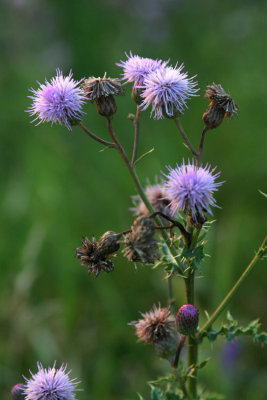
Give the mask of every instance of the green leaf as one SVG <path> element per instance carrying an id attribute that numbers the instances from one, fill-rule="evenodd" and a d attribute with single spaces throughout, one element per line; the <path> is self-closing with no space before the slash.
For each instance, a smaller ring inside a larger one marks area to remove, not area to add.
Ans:
<path id="1" fill-rule="evenodd" d="M 257 190 L 266 198 L 267 198 L 267 194 L 261 191 L 262 190 Z"/>
<path id="2" fill-rule="evenodd" d="M 136 165 L 138 163 L 144 158 L 151 154 L 154 150 L 154 148 L 151 149 L 145 153 L 140 156 L 135 162 L 134 165 Z"/>
<path id="3" fill-rule="evenodd" d="M 164 400 L 164 398 L 160 390 L 154 386 L 152 385 L 150 385 L 151 389 L 151 400 Z"/>
<path id="4" fill-rule="evenodd" d="M 139 398 L 139 400 L 145 400 L 143 396 L 141 394 L 137 393 L 137 394 Z"/>

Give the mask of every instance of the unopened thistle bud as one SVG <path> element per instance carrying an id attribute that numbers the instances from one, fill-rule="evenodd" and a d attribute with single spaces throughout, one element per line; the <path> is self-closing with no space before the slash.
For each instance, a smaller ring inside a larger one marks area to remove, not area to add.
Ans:
<path id="1" fill-rule="evenodd" d="M 178 335 L 175 328 L 174 317 L 172 316 L 169 308 L 162 308 L 159 306 L 158 308 L 154 305 L 151 311 L 145 313 L 141 313 L 142 319 L 129 323 L 135 327 L 136 332 L 135 332 L 139 340 L 149 344 L 153 345 L 156 352 L 160 357 L 164 358 L 168 358 L 174 355 L 176 352 L 179 341 Z"/>
<path id="2" fill-rule="evenodd" d="M 119 248 L 120 247 L 119 240 L 119 235 L 111 231 L 109 231 L 102 235 L 97 243 L 94 236 L 91 243 L 87 237 L 83 237 L 82 240 L 83 247 L 77 248 L 76 251 L 76 257 L 82 261 L 81 265 L 88 267 L 88 274 L 94 273 L 95 277 L 99 275 L 101 271 L 108 272 L 106 273 L 113 271 L 114 267 L 114 262 L 110 259 Z"/>
<path id="3" fill-rule="evenodd" d="M 113 96 L 123 94 L 123 89 L 121 84 L 118 79 L 107 78 L 105 73 L 103 78 L 90 77 L 84 81 L 81 87 L 89 101 L 93 102 L 95 101 L 97 105 L 97 110 L 99 114 L 106 117 L 110 117 L 115 113 L 117 108 L 115 100 Z"/>
<path id="4" fill-rule="evenodd" d="M 204 97 L 209 99 L 211 102 L 207 109 L 204 113 L 202 118 L 205 124 L 208 129 L 213 129 L 219 126 L 222 122 L 225 116 L 229 119 L 234 115 L 232 114 L 237 114 L 238 108 L 234 101 L 230 96 L 230 95 L 226 93 L 220 84 L 215 84 L 214 81 L 212 85 L 208 85 Z"/>
<path id="5" fill-rule="evenodd" d="M 21 383 L 17 383 L 19 384 L 14 385 L 11 391 L 11 399 L 14 400 L 23 400 L 25 398 L 24 391 L 24 385 Z"/>
<path id="6" fill-rule="evenodd" d="M 187 335 L 193 334 L 196 330 L 198 326 L 199 314 L 198 310 L 194 305 L 190 304 L 184 304 L 178 311 L 175 320 L 177 326 L 177 330 L 182 334 Z"/>
<path id="7" fill-rule="evenodd" d="M 150 218 L 142 216 L 136 218 L 131 228 L 131 232 L 125 236 L 124 243 L 125 248 L 124 251 L 127 258 L 131 261 L 136 262 L 140 262 L 144 264 L 153 264 L 155 260 L 159 258 L 159 256 L 157 240 L 154 236 L 155 230 L 155 226 L 154 221 Z"/>

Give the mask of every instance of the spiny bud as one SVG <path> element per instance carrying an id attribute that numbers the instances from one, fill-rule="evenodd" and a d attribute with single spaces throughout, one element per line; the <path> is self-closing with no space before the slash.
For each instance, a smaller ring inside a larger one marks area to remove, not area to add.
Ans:
<path id="1" fill-rule="evenodd" d="M 178 311 L 175 320 L 177 326 L 177 330 L 181 333 L 185 335 L 189 335 L 194 333 L 198 327 L 199 313 L 198 309 L 193 305 L 191 304 L 184 304 Z"/>
<path id="2" fill-rule="evenodd" d="M 142 318 L 137 321 L 132 322 L 129 324 L 135 326 L 136 334 L 139 340 L 149 344 L 153 345 L 156 352 L 160 357 L 164 358 L 168 358 L 174 355 L 176 352 L 179 341 L 178 335 L 175 328 L 174 317 L 172 316 L 169 308 L 161 308 L 159 304 L 158 309 L 155 304 L 150 312 L 142 313 L 141 312 Z"/>
<path id="3" fill-rule="evenodd" d="M 229 119 L 234 115 L 232 114 L 237 114 L 238 108 L 234 101 L 230 96 L 230 95 L 226 93 L 220 84 L 215 84 L 214 81 L 212 85 L 208 85 L 204 97 L 212 100 L 207 109 L 204 113 L 202 118 L 205 124 L 208 129 L 213 129 L 220 125 L 225 117 Z"/>
<path id="4" fill-rule="evenodd" d="M 150 218 L 142 216 L 136 218 L 131 228 L 131 232 L 125 236 L 124 243 L 125 247 L 124 251 L 127 258 L 131 261 L 136 262 L 140 262 L 144 264 L 154 264 L 155 259 L 159 258 L 159 256 L 157 240 L 154 236 L 155 230 L 155 226 L 154 221 Z"/>
<path id="5" fill-rule="evenodd" d="M 16 383 L 18 384 L 14 385 L 11 391 L 11 396 L 12 400 L 23 400 L 25 398 L 24 389 L 24 385 L 21 383 Z"/>
<path id="6" fill-rule="evenodd" d="M 82 237 L 82 247 L 76 249 L 76 257 L 82 261 L 81 265 L 88 267 L 88 274 L 94 273 L 95 277 L 99 275 L 101 271 L 108 272 L 106 273 L 113 271 L 114 267 L 114 263 L 110 259 L 113 255 L 120 247 L 119 240 L 119 235 L 111 231 L 109 231 L 103 234 L 100 239 L 97 243 L 94 236 L 91 243 L 87 237 Z"/>

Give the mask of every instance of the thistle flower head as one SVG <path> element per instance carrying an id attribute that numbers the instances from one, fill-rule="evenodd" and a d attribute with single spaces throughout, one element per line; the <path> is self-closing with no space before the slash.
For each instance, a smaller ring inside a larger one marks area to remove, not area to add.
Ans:
<path id="1" fill-rule="evenodd" d="M 220 84 L 215 84 L 214 81 L 212 85 L 208 85 L 204 97 L 212 100 L 207 109 L 204 113 L 202 118 L 207 128 L 211 129 L 215 128 L 220 125 L 225 117 L 229 119 L 238 112 L 238 107 L 230 96 L 230 95 L 226 93 Z"/>
<path id="2" fill-rule="evenodd" d="M 179 68 L 167 67 L 162 67 L 152 72 L 144 78 L 143 90 L 141 94 L 143 101 L 142 105 L 144 110 L 145 109 L 152 105 L 152 109 L 151 114 L 154 114 L 154 119 L 169 118 L 176 117 L 184 112 L 186 107 L 187 109 L 186 100 L 192 96 L 195 96 L 198 89 L 196 88 L 197 82 L 193 81 L 194 77 L 188 79 L 188 73 L 181 72 L 183 68 L 183 63 Z"/>
<path id="3" fill-rule="evenodd" d="M 119 237 L 116 233 L 111 231 L 108 231 L 102 235 L 97 243 L 94 236 L 91 243 L 87 237 L 82 237 L 82 247 L 76 249 L 76 257 L 80 259 L 83 266 L 87 266 L 88 270 L 88 274 L 93 273 L 97 277 L 102 270 L 107 273 L 113 271 L 114 267 L 114 262 L 110 259 L 119 248 L 120 246 L 119 241 Z"/>
<path id="4" fill-rule="evenodd" d="M 28 110 L 31 116 L 36 116 L 35 121 L 39 119 L 38 125 L 43 122 L 51 122 L 51 124 L 58 122 L 59 124 L 64 125 L 71 131 L 71 126 L 81 120 L 83 115 L 82 106 L 85 101 L 85 97 L 80 87 L 78 87 L 81 81 L 76 81 L 72 79 L 73 75 L 71 71 L 68 76 L 64 77 L 61 69 L 56 69 L 57 75 L 49 83 L 46 79 L 44 84 L 39 84 L 40 87 L 36 90 L 30 89 L 34 96 L 28 96 L 34 101 Z"/>
<path id="5" fill-rule="evenodd" d="M 178 331 L 183 334 L 188 335 L 194 333 L 198 327 L 199 313 L 198 309 L 195 306 L 191 304 L 184 304 L 178 311 L 175 320 L 177 327 Z"/>
<path id="6" fill-rule="evenodd" d="M 134 87 L 142 86 L 147 75 L 153 71 L 157 70 L 159 67 L 166 66 L 168 62 L 164 62 L 161 60 L 156 60 L 149 58 L 144 58 L 137 55 L 133 55 L 130 51 L 130 55 L 126 55 L 128 59 L 125 61 L 121 61 L 115 65 L 123 68 L 123 72 L 122 77 L 128 82 L 134 82 Z"/>
<path id="7" fill-rule="evenodd" d="M 171 313 L 169 308 L 161 308 L 159 304 L 158 309 L 155 304 L 151 311 L 145 313 L 141 313 L 142 319 L 129 323 L 135 327 L 135 332 L 139 340 L 149 344 L 153 344 L 156 351 L 160 357 L 167 358 L 175 354 L 179 340 L 175 327 L 174 319 Z"/>
<path id="8" fill-rule="evenodd" d="M 159 258 L 158 245 L 157 240 L 154 236 L 155 230 L 155 225 L 152 219 L 144 216 L 138 216 L 135 220 L 131 228 L 131 232 L 126 235 L 124 239 L 124 252 L 129 261 L 138 262 L 145 264 L 153 264 L 155 260 Z"/>
<path id="9" fill-rule="evenodd" d="M 58 369 L 55 368 L 55 363 L 52 368 L 48 366 L 48 369 L 43 368 L 42 364 L 37 362 L 38 371 L 35 375 L 30 371 L 31 375 L 30 379 L 25 378 L 26 382 L 24 389 L 25 400 L 75 400 L 76 398 L 74 393 L 77 389 L 79 383 L 76 378 L 74 379 L 70 379 L 69 376 L 70 371 L 66 372 L 67 365 L 62 364 L 60 368 Z"/>
<path id="10" fill-rule="evenodd" d="M 170 214 L 169 206 L 170 202 L 167 197 L 165 186 L 160 184 L 150 185 L 150 184 L 145 187 L 145 193 L 148 199 L 155 211 L 161 212 L 168 215 Z M 136 196 L 132 196 L 132 200 L 135 207 L 132 207 L 131 210 L 134 214 L 138 216 L 143 215 L 149 216 L 150 213 L 143 201 L 141 199 L 139 195 L 134 195 Z"/>
<path id="11" fill-rule="evenodd" d="M 102 97 L 107 97 L 113 95 L 119 95 L 123 94 L 123 89 L 119 79 L 107 78 L 105 73 L 103 78 L 97 77 L 99 78 L 91 77 L 85 79 L 81 86 L 81 87 L 89 101 L 94 101 Z"/>
<path id="12" fill-rule="evenodd" d="M 213 215 L 210 206 L 218 207 L 212 193 L 218 190 L 217 188 L 223 184 L 223 182 L 215 182 L 215 179 L 220 176 L 220 172 L 213 174 L 216 168 L 212 169 L 207 163 L 204 168 L 195 166 L 193 162 L 185 165 L 184 160 L 181 166 L 177 165 L 174 169 L 168 166 L 169 174 L 165 175 L 167 179 L 165 186 L 168 199 L 170 199 L 170 208 L 172 215 L 178 210 L 183 211 L 196 220 L 197 215 L 203 215 L 204 212 L 208 212 Z"/>
<path id="13" fill-rule="evenodd" d="M 12 400 L 23 400 L 25 399 L 24 392 L 24 384 L 20 383 L 14 385 L 11 391 L 11 396 Z"/>

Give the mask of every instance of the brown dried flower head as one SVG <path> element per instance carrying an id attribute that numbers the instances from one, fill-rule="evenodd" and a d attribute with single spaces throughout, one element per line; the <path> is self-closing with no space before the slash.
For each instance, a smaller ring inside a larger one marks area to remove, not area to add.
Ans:
<path id="1" fill-rule="evenodd" d="M 202 118 L 207 128 L 211 129 L 215 128 L 220 125 L 225 117 L 229 119 L 238 112 L 238 107 L 230 96 L 230 95 L 226 93 L 220 84 L 215 84 L 214 81 L 212 85 L 208 85 L 204 97 L 212 100 L 207 109 L 204 113 Z"/>
<path id="2" fill-rule="evenodd" d="M 104 116 L 109 117 L 115 113 L 117 108 L 115 100 L 113 96 L 123 94 L 123 89 L 119 79 L 107 78 L 105 73 L 103 78 L 90 77 L 84 81 L 81 87 L 89 101 L 93 102 L 95 101 L 97 105 L 97 110 L 100 115 Z"/>
<path id="3" fill-rule="evenodd" d="M 158 309 L 155 304 L 151 311 L 145 313 L 141 313 L 142 319 L 129 323 L 135 327 L 136 332 L 135 332 L 139 340 L 149 344 L 153 344 L 156 351 L 160 357 L 167 358 L 175 354 L 179 342 L 177 332 L 175 326 L 175 320 L 171 313 L 169 308 L 161 308 L 159 304 Z"/>
<path id="4" fill-rule="evenodd" d="M 140 216 L 136 218 L 131 228 L 131 232 L 125 236 L 124 241 L 124 252 L 128 260 L 135 262 L 140 262 L 144 264 L 153 264 L 155 260 L 159 258 L 158 245 L 157 240 L 154 236 L 155 230 L 155 226 L 154 221 L 150 218 L 144 216 Z"/>
<path id="5" fill-rule="evenodd" d="M 119 248 L 120 247 L 119 240 L 119 235 L 111 231 L 108 231 L 102 235 L 97 243 L 94 236 L 91 243 L 87 237 L 82 237 L 82 247 L 76 249 L 76 257 L 81 260 L 81 265 L 88 267 L 88 274 L 94 273 L 95 277 L 99 275 L 101 271 L 108 272 L 106 273 L 113 271 L 114 267 L 114 262 L 110 259 Z"/>

